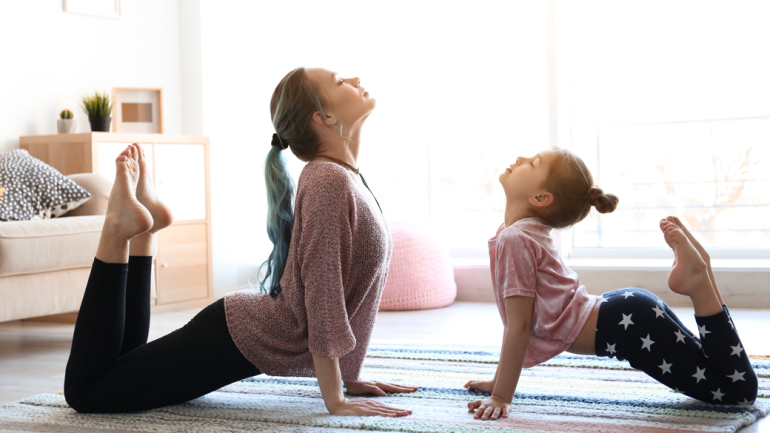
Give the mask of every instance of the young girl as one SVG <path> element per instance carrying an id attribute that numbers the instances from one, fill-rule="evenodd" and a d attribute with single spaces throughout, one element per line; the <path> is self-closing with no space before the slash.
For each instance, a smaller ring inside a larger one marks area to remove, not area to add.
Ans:
<path id="1" fill-rule="evenodd" d="M 614 212 L 619 198 L 593 186 L 592 176 L 580 158 L 565 149 L 543 151 L 531 158 L 519 158 L 499 178 L 506 195 L 505 223 L 489 242 L 492 278 L 498 306 L 505 329 L 500 359 L 494 379 L 487 381 L 470 381 L 464 387 L 493 393 L 491 397 L 469 403 L 469 411 L 482 420 L 506 418 L 522 369 L 539 364 L 566 350 L 573 353 L 612 357 L 623 360 L 674 390 L 705 402 L 719 404 L 752 404 L 757 394 L 757 379 L 715 282 L 708 254 L 675 216 L 659 221 L 665 240 L 674 251 L 675 259 L 667 282 L 672 291 L 691 297 L 701 338 L 694 337 L 663 301 L 648 291 L 634 288 L 611 291 L 599 297 L 587 294 L 576 273 L 563 264 L 549 234 L 552 229 L 572 226 L 585 218 L 593 205 L 601 213 Z"/>

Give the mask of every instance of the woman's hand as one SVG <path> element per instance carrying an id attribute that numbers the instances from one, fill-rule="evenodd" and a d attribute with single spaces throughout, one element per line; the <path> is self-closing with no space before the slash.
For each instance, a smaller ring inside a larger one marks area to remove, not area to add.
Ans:
<path id="1" fill-rule="evenodd" d="M 348 416 L 372 416 L 395 417 L 400 417 L 409 415 L 413 412 L 409 410 L 394 408 L 376 400 L 364 398 L 346 398 L 332 411 L 330 411 L 331 415 Z"/>
<path id="2" fill-rule="evenodd" d="M 348 382 L 346 380 L 345 384 L 348 394 L 353 395 L 367 395 L 384 396 L 388 393 L 408 393 L 415 392 L 419 387 L 407 386 L 395 384 L 372 381 Z"/>
<path id="3" fill-rule="evenodd" d="M 469 413 L 476 411 L 475 414 L 474 419 L 488 420 L 496 420 L 499 418 L 507 418 L 509 411 L 509 403 L 498 397 L 494 396 L 483 400 L 479 400 L 468 403 Z"/>
<path id="4" fill-rule="evenodd" d="M 483 381 L 471 380 L 463 386 L 469 390 L 474 390 L 486 392 L 492 392 L 494 388 L 495 384 L 494 380 L 487 381 Z"/>

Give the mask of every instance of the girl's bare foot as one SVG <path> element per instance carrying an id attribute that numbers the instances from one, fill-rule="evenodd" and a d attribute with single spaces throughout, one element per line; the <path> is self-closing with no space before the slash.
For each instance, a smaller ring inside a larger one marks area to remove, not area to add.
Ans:
<path id="1" fill-rule="evenodd" d="M 136 196 L 139 202 L 149 211 L 152 216 L 154 223 L 149 232 L 155 233 L 164 228 L 168 227 L 173 221 L 173 214 L 170 208 L 159 199 L 153 183 L 151 171 L 147 164 L 144 150 L 138 143 L 134 143 L 130 146 L 134 149 L 138 166 L 138 178 L 136 190 Z"/>
<path id="2" fill-rule="evenodd" d="M 669 216 L 665 218 L 665 220 L 673 223 L 682 230 L 685 235 L 698 252 L 706 264 L 708 269 L 709 278 L 719 300 L 720 304 L 725 304 L 717 287 L 710 261 L 710 256 L 705 249 L 678 218 L 674 216 Z"/>
<path id="3" fill-rule="evenodd" d="M 678 217 L 672 216 L 668 216 L 664 220 L 674 223 L 685 235 L 691 243 L 701 256 L 704 261 L 707 265 L 710 265 L 710 257 L 705 249 L 689 231 L 684 224 L 680 221 Z"/>
<path id="4" fill-rule="evenodd" d="M 105 220 L 105 228 L 122 239 L 128 240 L 150 229 L 154 223 L 149 211 L 137 200 L 135 192 L 139 178 L 139 167 L 136 160 L 131 157 L 132 148 L 130 146 L 120 154 L 116 160 L 116 177 L 109 197 Z"/>
<path id="5" fill-rule="evenodd" d="M 722 311 L 721 307 L 711 284 L 706 263 L 681 229 L 675 223 L 662 219 L 660 226 L 667 244 L 674 250 L 675 259 L 668 277 L 669 288 L 676 293 L 689 296 L 694 304 L 696 316 L 708 316 Z"/>

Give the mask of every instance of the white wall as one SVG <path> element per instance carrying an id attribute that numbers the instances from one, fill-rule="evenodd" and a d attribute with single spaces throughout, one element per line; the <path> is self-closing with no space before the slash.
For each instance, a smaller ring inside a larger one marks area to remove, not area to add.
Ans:
<path id="1" fill-rule="evenodd" d="M 286 73 L 299 66 L 318 66 L 335 70 L 345 77 L 357 76 L 378 103 L 364 130 L 359 165 L 387 217 L 426 223 L 432 218 L 428 183 L 437 181 L 429 168 L 429 154 L 469 154 L 471 159 L 479 158 L 473 153 L 495 141 L 510 141 L 510 130 L 547 129 L 547 98 L 532 97 L 546 93 L 544 3 L 481 1 L 470 6 L 451 2 L 398 0 L 363 4 L 357 1 L 227 2 L 200 0 L 204 134 L 211 137 L 213 240 L 215 293 L 219 295 L 243 286 L 257 275 L 257 268 L 272 248 L 265 229 L 266 204 L 263 165 L 273 131 L 268 106 L 274 87 Z M 302 166 L 290 152 L 285 152 L 296 180 Z M 542 39 L 532 37 L 531 23 L 542 18 Z M 444 171 L 469 170 L 459 156 Z M 485 109 L 502 101 L 512 101 L 501 110 Z"/>
<path id="2" fill-rule="evenodd" d="M 0 1 L 0 83 L 0 148 L 4 151 L 19 148 L 19 136 L 56 133 L 56 120 L 61 109 L 70 108 L 75 114 L 79 132 L 89 132 L 87 116 L 79 107 L 80 96 L 95 91 L 110 91 L 112 87 L 163 87 L 165 133 L 182 133 L 180 84 L 180 8 L 177 0 L 125 0 L 121 2 L 122 16 L 117 19 L 95 17 L 64 12 L 61 0 L 35 0 L 31 1 Z"/>

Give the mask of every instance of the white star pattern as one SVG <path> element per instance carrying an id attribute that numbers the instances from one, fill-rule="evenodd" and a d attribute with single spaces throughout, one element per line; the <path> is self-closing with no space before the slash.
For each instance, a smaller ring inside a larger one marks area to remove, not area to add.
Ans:
<path id="1" fill-rule="evenodd" d="M 700 380 L 706 380 L 705 375 L 705 367 L 704 369 L 700 369 L 700 368 L 696 366 L 696 372 L 695 374 L 690 377 L 692 377 L 696 378 L 696 383 L 699 383 Z"/>
<path id="2" fill-rule="evenodd" d="M 704 324 L 703 326 L 699 326 L 699 332 L 702 338 L 705 338 L 706 334 L 711 333 L 711 331 L 708 331 L 705 326 Z"/>
<path id="3" fill-rule="evenodd" d="M 677 338 L 677 343 L 680 342 L 681 342 L 686 345 L 685 340 L 685 335 L 679 330 L 678 329 L 675 333 L 675 334 Z"/>
<path id="4" fill-rule="evenodd" d="M 598 303 L 601 304 L 609 301 L 608 300 L 608 299 L 603 297 L 600 297 Z"/>
<path id="5" fill-rule="evenodd" d="M 714 394 L 713 400 L 717 400 L 722 401 L 722 396 L 726 395 L 725 394 L 721 392 L 721 388 L 719 388 L 715 391 L 712 391 L 713 396 Z"/>
<path id="6" fill-rule="evenodd" d="M 741 402 L 738 403 L 741 405 L 752 405 L 754 401 L 748 401 L 744 396 L 744 400 Z"/>
<path id="7" fill-rule="evenodd" d="M 643 342 L 642 349 L 646 349 L 645 348 L 649 351 L 647 352 L 651 352 L 651 345 L 655 343 L 650 337 L 650 334 L 647 334 L 649 335 L 645 338 L 641 338 L 642 342 Z"/>
<path id="8" fill-rule="evenodd" d="M 624 330 L 627 330 L 627 326 L 635 324 L 631 321 L 632 314 L 634 313 L 627 315 L 623 314 L 622 313 L 623 319 L 619 324 L 624 326 Z"/>
<path id="9" fill-rule="evenodd" d="M 607 343 L 607 347 L 606 351 L 611 355 L 616 353 L 616 349 L 615 348 L 616 344 L 609 345 L 611 344 Z"/>
<path id="10" fill-rule="evenodd" d="M 666 363 L 665 359 L 663 359 L 663 363 L 658 367 L 662 369 L 662 375 L 664 375 L 667 373 L 671 373 L 671 371 L 670 369 L 673 364 L 674 363 Z"/>
<path id="11" fill-rule="evenodd" d="M 741 357 L 741 353 L 744 349 L 742 347 L 740 341 L 739 344 L 736 346 L 729 346 L 732 348 L 732 352 L 730 356 L 735 355 L 739 356 L 739 358 Z"/>
<path id="12" fill-rule="evenodd" d="M 627 299 L 628 297 L 632 297 L 634 296 L 632 292 L 624 292 L 623 297 L 624 295 L 624 299 Z"/>
<path id="13" fill-rule="evenodd" d="M 741 373 L 740 374 L 736 368 L 734 375 L 729 375 L 726 377 L 733 379 L 733 383 L 737 381 L 744 381 L 746 380 L 742 377 L 744 376 L 746 372 Z"/>
<path id="14" fill-rule="evenodd" d="M 661 317 L 663 317 L 663 310 L 662 310 L 657 306 L 656 306 L 651 310 L 655 311 L 656 317 L 656 318 Z"/>

